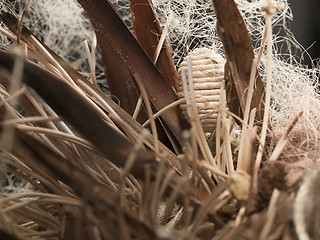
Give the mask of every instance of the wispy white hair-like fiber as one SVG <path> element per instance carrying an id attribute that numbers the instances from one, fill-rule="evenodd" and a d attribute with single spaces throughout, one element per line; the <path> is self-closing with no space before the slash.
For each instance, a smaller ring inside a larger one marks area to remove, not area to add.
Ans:
<path id="1" fill-rule="evenodd" d="M 34 0 L 32 3 L 24 20 L 24 25 L 30 29 L 32 33 L 63 58 L 71 63 L 78 70 L 88 77 L 89 71 L 86 54 L 82 42 L 86 39 L 91 46 L 93 35 L 93 30 L 89 20 L 80 5 L 75 0 L 60 0 L 56 1 L 52 0 Z M 0 4 L 0 10 L 6 10 L 16 15 L 19 20 L 27 1 L 21 0 L 17 0 L 15 1 L 10 1 L 11 3 L 4 1 Z M 101 65 L 101 61 L 98 61 L 96 70 L 97 70 L 98 75 L 103 73 L 103 69 Z M 8 44 L 8 43 L 2 35 L 1 47 Z"/>

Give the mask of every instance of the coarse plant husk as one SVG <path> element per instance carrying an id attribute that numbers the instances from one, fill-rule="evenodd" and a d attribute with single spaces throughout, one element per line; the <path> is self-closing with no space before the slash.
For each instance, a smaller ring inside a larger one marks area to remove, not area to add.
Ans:
<path id="1" fill-rule="evenodd" d="M 212 112 L 221 114 L 222 162 L 216 166 L 215 145 L 211 139 L 207 142 L 196 121 L 191 123 L 192 128 L 180 133 L 185 142 L 173 150 L 168 148 L 158 141 L 154 127 L 151 134 L 100 91 L 96 86 L 80 76 L 62 72 L 58 65 L 47 59 L 46 52 L 30 52 L 30 59 L 45 67 L 50 73 L 27 62 L 11 72 L 11 67 L 22 58 L 23 53 L 1 54 L 7 62 L 2 63 L 0 71 L 1 87 L 1 149 L 2 171 L 10 173 L 0 200 L 0 236 L 10 236 L 14 239 L 69 239 L 251 239 L 294 239 L 302 233 L 296 233 L 292 215 L 295 198 L 304 176 L 318 166 L 320 105 L 318 89 L 319 68 L 307 68 L 299 63 L 303 53 L 287 26 L 287 22 L 293 19 L 287 0 L 280 0 L 276 2 L 281 8 L 277 9 L 272 20 L 274 31 L 273 40 L 271 101 L 266 145 L 259 175 L 257 192 L 253 188 L 252 172 L 236 171 L 241 130 L 237 125 L 235 132 L 224 130 L 232 129 L 228 111 L 223 104 Z M 84 11 L 76 1 L 32 1 L 23 24 L 45 44 L 87 78 L 90 73 L 82 41 L 86 40 L 92 45 L 93 29 Z M 196 1 L 164 1 L 152 0 L 153 6 L 162 27 L 166 28 L 167 20 L 171 16 L 166 39 L 177 69 L 188 53 L 197 48 L 207 47 L 224 56 L 223 45 L 218 36 L 214 9 L 210 0 Z M 261 9 L 261 1 L 237 0 L 237 5 L 247 27 L 256 56 L 260 48 L 265 29 L 265 14 Z M 18 0 L 0 2 L 0 10 L 8 11 L 20 17 L 27 2 Z M 115 0 L 112 2 L 132 32 L 129 3 Z M 267 82 L 267 50 L 263 50 L 258 69 L 263 81 Z M 286 143 L 275 161 L 268 161 L 278 149 L 278 144 L 290 126 L 291 130 L 285 139 Z M 97 54 L 96 76 L 100 82 L 105 81 L 101 59 Z M 0 33 L 1 49 L 15 49 L 12 41 Z M 255 158 L 258 141 L 254 141 L 256 130 L 248 128 L 253 134 L 249 157 Z M 138 77 L 134 76 L 145 103 L 148 109 L 148 96 Z M 116 151 L 108 151 L 108 147 L 104 147 L 102 140 L 111 141 Z M 17 175 L 28 182 L 24 187 L 17 186 Z M 56 92 L 56 100 L 54 94 L 49 97 L 41 91 Z M 43 81 L 38 88 L 32 79 Z M 196 110 L 191 108 L 191 115 L 197 117 Z M 102 128 L 97 131 L 94 127 L 95 122 Z M 276 35 L 279 28 L 284 35 Z M 87 116 L 81 116 L 82 111 L 87 111 Z M 152 114 L 152 109 L 150 105 L 147 113 Z M 109 135 L 118 139 L 113 142 Z M 68 102 L 64 103 L 64 97 L 68 97 Z M 233 162 L 227 163 L 228 156 Z M 152 126 L 154 118 L 149 118 Z M 100 140 L 95 137 L 103 135 Z M 298 122 L 292 123 L 296 117 Z M 19 72 L 25 74 L 19 77 Z"/>

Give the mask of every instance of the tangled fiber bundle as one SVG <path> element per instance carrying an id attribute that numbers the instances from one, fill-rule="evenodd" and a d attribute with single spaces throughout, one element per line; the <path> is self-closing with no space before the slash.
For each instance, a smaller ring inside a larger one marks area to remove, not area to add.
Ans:
<path id="1" fill-rule="evenodd" d="M 27 1 L 17 0 L 0 2 L 0 99 L 0 136 L 2 192 L 0 196 L 0 237 L 6 239 L 296 239 L 317 239 L 319 235 L 318 226 L 320 213 L 317 207 L 319 203 L 317 187 L 320 175 L 317 169 L 320 149 L 318 145 L 320 103 L 318 93 L 319 68 L 308 69 L 299 64 L 298 46 L 285 22 L 293 19 L 287 1 L 206 0 L 198 1 L 153 0 L 107 1 L 98 0 L 58 1 Z M 284 35 L 271 34 L 281 28 Z M 107 96 L 105 92 L 106 81 L 108 86 Z"/>

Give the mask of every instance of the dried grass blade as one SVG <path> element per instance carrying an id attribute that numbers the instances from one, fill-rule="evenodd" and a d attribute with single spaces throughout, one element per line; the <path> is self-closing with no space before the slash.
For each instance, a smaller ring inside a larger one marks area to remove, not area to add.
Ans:
<path id="1" fill-rule="evenodd" d="M 23 81 L 30 86 L 60 115 L 85 137 L 94 144 L 97 149 L 106 156 L 108 160 L 121 167 L 125 166 L 128 156 L 135 151 L 134 145 L 108 125 L 104 121 L 91 107 L 89 103 L 83 99 L 82 95 L 67 83 L 51 73 L 30 62 L 25 62 L 23 76 Z M 159 167 L 158 162 L 155 161 L 153 152 L 141 150 L 136 152 L 136 162 L 132 169 L 132 174 L 139 179 L 143 179 L 144 173 L 144 166 L 148 164 L 151 168 L 154 177 Z M 208 197 L 206 193 L 189 183 L 187 188 L 182 190 L 178 195 L 188 197 L 196 204 L 200 204 Z M 10 54 L 0 51 L 0 65 L 10 69 L 13 64 L 13 58 Z M 175 189 L 182 179 L 180 175 L 176 174 L 171 177 L 168 190 Z M 35 147 L 27 143 L 27 141 L 23 143 L 27 149 L 29 147 L 37 152 Z M 31 143 L 36 141 L 29 137 Z M 22 133 L 16 128 L 16 132 Z M 41 79 L 42 84 L 38 84 Z M 167 170 L 163 172 L 167 174 Z"/>
<path id="2" fill-rule="evenodd" d="M 135 131 L 137 135 L 141 133 L 143 129 L 139 123 L 133 119 L 129 114 L 116 104 L 102 92 L 96 86 L 92 84 L 64 60 L 60 57 L 47 46 L 42 43 L 43 46 L 52 56 L 66 71 L 73 79 L 79 79 L 94 91 L 117 113 L 119 117 Z M 14 16 L 10 14 L 5 12 L 0 12 L 0 18 L 4 23 L 12 32 L 16 32 L 16 28 L 18 21 Z M 180 169 L 180 164 L 175 155 L 160 142 L 159 143 L 159 150 L 167 157 L 169 162 L 173 166 L 178 170 Z M 34 42 L 35 37 L 27 28 L 23 27 L 21 38 L 28 44 L 28 47 L 36 51 L 37 51 L 36 46 Z M 38 111 L 35 110 L 32 106 L 32 104 L 29 104 L 31 109 L 28 113 L 31 115 L 38 115 Z M 153 138 L 150 134 L 146 136 L 146 140 L 151 144 L 154 145 Z M 87 95 L 92 96 L 92 95 L 83 88 Z M 29 113 L 35 112 L 35 114 L 31 114 Z"/>
<path id="3" fill-rule="evenodd" d="M 89 47 L 87 40 L 86 42 L 86 39 L 83 43 L 83 47 L 84 46 L 87 57 L 90 70 L 91 74 L 91 79 L 93 84 L 96 85 L 97 85 L 96 77 L 95 74 L 95 66 L 94 59 L 92 59 L 92 55 L 94 51 L 93 49 L 91 53 Z"/>
<path id="4" fill-rule="evenodd" d="M 125 163 L 128 156 L 133 149 L 133 144 L 107 124 L 104 121 L 91 107 L 88 102 L 84 100 L 82 95 L 80 94 L 68 84 L 49 72 L 31 63 L 25 62 L 24 77 L 23 81 L 33 88 L 56 112 L 62 116 L 91 142 L 111 161 L 120 166 L 124 166 Z M 0 57 L 0 64 L 10 68 L 12 67 L 13 61 L 12 56 L 4 52 L 1 52 Z M 152 160 L 153 153 L 142 152 L 137 159 L 137 163 L 141 157 L 142 162 L 148 161 Z M 138 166 L 134 169 L 141 173 L 141 171 Z M 39 85 L 39 81 L 43 82 Z"/>
<path id="5" fill-rule="evenodd" d="M 112 189 L 106 186 L 101 184 L 65 159 L 62 159 L 55 154 L 43 145 L 30 137 L 22 133 L 17 130 L 16 139 L 22 145 L 31 151 L 37 154 L 38 158 L 34 160 L 34 164 L 43 169 L 44 171 L 54 175 L 76 191 L 82 198 L 85 202 L 92 206 L 97 213 L 96 216 L 102 221 L 106 220 L 106 218 L 110 218 L 116 221 L 117 211 L 118 207 L 116 206 L 117 202 L 112 201 Z M 121 209 L 131 230 L 138 236 L 149 236 L 149 240 L 155 238 L 153 230 L 149 227 L 147 223 L 142 222 L 130 212 L 124 209 Z"/>

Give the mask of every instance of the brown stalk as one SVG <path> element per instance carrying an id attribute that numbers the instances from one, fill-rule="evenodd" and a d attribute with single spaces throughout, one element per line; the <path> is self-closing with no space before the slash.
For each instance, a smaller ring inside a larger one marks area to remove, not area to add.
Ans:
<path id="1" fill-rule="evenodd" d="M 19 97 L 19 101 L 18 102 L 30 116 L 39 116 L 39 113 L 26 96 L 25 94 L 24 94 Z M 7 70 L 8 69 L 0 68 L 0 81 L 1 85 L 8 89 L 10 88 L 10 85 L 13 80 L 12 79 L 12 73 Z M 47 124 L 43 122 L 43 126 L 47 126 Z"/>
<path id="2" fill-rule="evenodd" d="M 35 118 L 43 118 L 43 121 L 33 121 L 34 123 L 37 122 L 37 126 L 53 129 L 57 130 L 57 127 L 51 121 L 52 117 L 48 117 L 46 113 L 40 106 L 38 101 L 32 97 L 28 90 L 27 92 L 19 97 L 19 104 L 29 116 L 35 116 L 28 119 L 26 118 L 17 118 L 6 121 L 1 123 L 5 126 L 5 122 L 10 123 L 11 120 L 12 124 L 15 121 L 17 124 L 20 120 L 22 123 L 25 119 L 26 124 L 30 126 L 30 120 L 35 120 Z M 54 137 L 48 136 L 41 136 L 44 138 L 58 151 L 60 151 L 64 156 L 72 157 L 77 151 L 74 146 L 66 143 Z M 7 69 L 1 68 L 0 77 L 0 82 L 5 88 L 9 88 L 11 83 L 15 80 L 12 78 L 11 74 Z M 59 123 L 56 124 L 59 125 Z"/>
<path id="3" fill-rule="evenodd" d="M 17 144 L 28 152 L 34 155 L 33 161 L 33 165 L 52 175 L 54 175 L 76 191 L 82 198 L 85 202 L 92 206 L 98 219 L 103 221 L 109 217 L 115 221 L 117 216 L 118 207 L 116 206 L 117 202 L 113 201 L 116 197 L 108 187 L 99 183 L 80 169 L 71 163 L 66 159 L 62 159 L 44 145 L 34 139 L 26 134 L 25 134 L 16 129 L 15 140 Z M 122 209 L 122 213 L 125 217 L 130 229 L 143 239 L 147 239 L 146 235 L 150 239 L 154 238 L 154 232 L 148 224 L 142 222 L 129 211 L 125 209 Z"/>
<path id="4" fill-rule="evenodd" d="M 156 52 L 157 47 L 159 43 L 159 39 L 162 34 L 162 29 L 151 2 L 150 0 L 129 0 L 132 15 L 134 31 L 136 37 L 139 43 L 147 54 L 151 60 L 153 59 Z M 161 51 L 156 64 L 160 72 L 173 89 L 177 89 L 177 83 L 178 75 L 173 62 L 168 44 L 164 41 Z"/>
<path id="5" fill-rule="evenodd" d="M 15 153 L 19 155 L 30 156 L 29 163 L 33 168 L 41 169 L 43 173 L 55 176 L 55 178 L 62 181 L 73 189 L 80 196 L 84 202 L 89 204 L 93 209 L 95 215 L 102 223 L 97 225 L 103 228 L 108 221 L 116 223 L 119 219 L 119 214 L 121 214 L 130 230 L 133 235 L 139 236 L 139 239 L 155 239 L 155 234 L 151 226 L 134 215 L 131 210 L 119 206 L 116 200 L 119 196 L 114 192 L 112 188 L 98 182 L 89 175 L 85 173 L 79 168 L 71 163 L 68 159 L 62 158 L 53 152 L 44 145 L 26 134 L 17 129 L 16 129 L 14 138 L 15 140 Z M 208 197 L 208 195 L 194 186 L 183 181 L 181 177 L 173 173 L 170 177 L 170 182 L 168 187 L 172 189 L 171 193 L 180 190 L 176 194 L 190 198 L 198 206 L 204 203 Z M 156 164 L 152 164 L 151 167 L 153 174 L 157 171 Z M 182 184 L 186 187 L 183 189 L 176 188 Z"/>
<path id="6" fill-rule="evenodd" d="M 133 144 L 126 138 L 120 134 L 107 124 L 100 117 L 74 88 L 64 81 L 53 74 L 30 62 L 24 62 L 23 82 L 31 87 L 60 115 L 87 139 L 110 161 L 114 164 L 120 167 L 125 166 L 127 160 L 131 153 L 136 154 L 136 158 L 135 163 L 130 172 L 136 177 L 143 180 L 144 178 L 144 166 L 148 164 L 154 176 L 157 172 L 160 164 L 154 159 L 154 152 L 142 150 L 136 151 Z M 207 194 L 200 189 L 188 183 L 188 186 L 180 192 L 180 195 L 189 197 L 197 205 L 201 205 L 204 199 L 208 198 Z M 0 65 L 4 66 L 9 69 L 12 68 L 14 60 L 13 56 L 0 50 Z M 182 181 L 182 176 L 175 174 L 170 178 L 169 189 L 175 189 L 178 182 Z M 167 168 L 164 175 L 168 172 Z"/>
<path id="7" fill-rule="evenodd" d="M 86 84 L 99 95 L 102 99 L 108 103 L 123 121 L 125 121 L 137 134 L 141 134 L 144 128 L 136 121 L 125 111 L 104 94 L 98 87 L 91 83 L 78 72 L 68 63 L 59 56 L 53 51 L 49 47 L 42 43 L 43 47 L 48 51 L 57 62 L 61 65 L 71 78 L 76 80 L 79 79 Z M 12 32 L 16 33 L 18 21 L 12 14 L 2 11 L 0 14 L 0 19 Z M 22 31 L 21 38 L 28 46 L 28 48 L 36 52 L 39 52 L 38 46 L 34 42 L 35 37 L 27 28 L 23 27 Z M 180 163 L 176 156 L 172 152 L 166 148 L 166 146 L 159 142 L 159 148 L 160 152 L 166 156 L 171 165 L 175 167 L 175 169 L 180 169 Z M 147 134 L 146 139 L 150 144 L 155 145 L 153 138 L 151 134 Z M 84 90 L 90 97 L 91 94 Z M 25 100 L 20 102 L 25 104 Z M 24 108 L 27 106 L 23 106 Z"/>
<path id="8" fill-rule="evenodd" d="M 78 0 L 86 12 L 90 19 L 92 25 L 96 32 L 98 43 L 101 50 L 103 60 L 106 74 L 110 85 L 117 83 L 117 89 L 113 89 L 125 95 L 124 98 L 128 99 L 136 89 L 131 75 L 135 74 L 139 74 L 146 90 L 149 98 L 157 112 L 176 100 L 176 95 L 172 89 L 149 58 L 125 24 L 114 9 L 109 1 L 99 0 L 88 1 L 82 0 Z M 183 140 L 181 134 L 182 130 L 188 128 L 189 125 L 182 115 L 178 107 L 175 107 L 163 113 L 161 117 L 165 123 L 179 142 L 181 144 Z M 137 94 L 134 102 L 133 100 L 132 114 L 138 99 Z M 127 73 L 125 77 L 119 76 L 122 71 Z M 121 102 L 123 100 L 119 98 Z"/>
<path id="9" fill-rule="evenodd" d="M 57 113 L 62 116 L 72 125 L 76 128 L 103 153 L 111 161 L 120 166 L 124 166 L 127 158 L 133 149 L 133 145 L 124 137 L 120 135 L 111 127 L 105 123 L 83 98 L 79 93 L 68 84 L 53 74 L 29 62 L 25 62 L 25 68 L 23 74 L 23 81 L 34 89 Z M 4 65 L 10 69 L 14 61 L 13 57 L 5 52 L 1 52 L 0 60 L 0 64 Z M 153 160 L 153 154 L 150 152 L 145 152 L 140 154 L 142 162 Z M 141 173 L 142 172 L 137 166 L 136 170 Z"/>
<path id="10" fill-rule="evenodd" d="M 253 49 L 248 31 L 246 27 L 243 19 L 234 1 L 235 0 L 213 0 L 213 3 L 217 20 L 217 27 L 220 38 L 223 44 L 227 61 L 225 67 L 225 73 L 228 107 L 232 112 L 242 117 L 245 109 L 247 95 L 246 93 L 249 86 L 249 82 L 252 63 L 254 56 Z M 263 102 L 265 97 L 264 85 L 258 72 L 256 72 L 255 82 L 255 86 L 250 109 L 257 108 L 257 115 L 256 120 L 260 122 L 263 118 L 264 106 Z"/>

